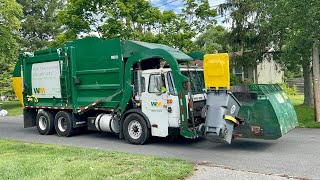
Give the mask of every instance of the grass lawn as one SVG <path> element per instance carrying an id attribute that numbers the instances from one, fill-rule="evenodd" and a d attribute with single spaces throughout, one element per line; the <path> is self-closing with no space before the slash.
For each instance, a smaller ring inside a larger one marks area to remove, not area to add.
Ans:
<path id="1" fill-rule="evenodd" d="M 194 164 L 187 161 L 170 158 L 162 158 L 154 156 L 139 155 L 84 148 L 64 146 L 22 142 L 11 140 L 0 139 L 0 175 L 1 179 L 182 179 L 192 174 Z"/>
<path id="2" fill-rule="evenodd" d="M 23 113 L 23 110 L 21 105 L 19 101 L 0 101 L 0 105 L 2 102 L 3 106 L 2 104 L 2 109 L 7 110 L 8 112 L 8 116 L 12 116 L 19 115 Z"/>
<path id="3" fill-rule="evenodd" d="M 303 105 L 303 99 L 304 99 L 303 95 L 298 95 L 296 96 L 289 96 L 291 101 L 295 108 L 297 115 L 299 123 L 299 127 L 304 128 L 320 128 L 320 123 L 315 122 L 314 113 L 314 108 L 312 107 L 307 106 Z"/>

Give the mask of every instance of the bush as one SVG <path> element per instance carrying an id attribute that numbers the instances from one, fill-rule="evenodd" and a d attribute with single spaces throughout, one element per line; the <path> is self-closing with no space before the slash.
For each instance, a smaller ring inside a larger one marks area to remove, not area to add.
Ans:
<path id="1" fill-rule="evenodd" d="M 290 88 L 287 83 L 281 83 L 280 85 L 284 92 L 288 95 L 297 95 L 298 94 L 298 90 L 296 86 L 294 84 L 294 86 Z"/>
<path id="2" fill-rule="evenodd" d="M 231 86 L 236 85 L 242 84 L 241 83 L 240 77 L 239 79 L 235 74 L 234 76 L 234 74 L 230 74 L 230 80 Z"/>
<path id="3" fill-rule="evenodd" d="M 253 84 L 253 80 L 248 78 L 244 78 L 244 81 L 241 83 L 246 84 Z"/>

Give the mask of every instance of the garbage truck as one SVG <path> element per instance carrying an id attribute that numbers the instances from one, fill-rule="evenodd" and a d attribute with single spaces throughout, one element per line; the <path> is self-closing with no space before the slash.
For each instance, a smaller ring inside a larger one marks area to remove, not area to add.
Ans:
<path id="1" fill-rule="evenodd" d="M 212 141 L 231 143 L 235 128 L 244 124 L 243 120 L 237 116 L 241 106 L 239 101 L 230 91 L 229 59 L 227 54 L 206 55 L 203 61 L 206 65 L 204 69 L 179 65 L 194 60 L 190 56 L 166 45 L 119 39 L 104 40 L 99 38 L 91 37 L 68 42 L 61 47 L 42 50 L 31 53 L 27 52 L 20 54 L 13 73 L 13 84 L 16 95 L 24 108 L 23 116 L 25 128 L 36 126 L 39 133 L 45 135 L 56 133 L 60 136 L 68 137 L 77 134 L 79 130 L 84 129 L 114 133 L 125 139 L 131 144 L 145 144 L 152 136 L 165 137 L 172 135 L 181 135 L 186 138 L 194 139 L 203 136 Z"/>

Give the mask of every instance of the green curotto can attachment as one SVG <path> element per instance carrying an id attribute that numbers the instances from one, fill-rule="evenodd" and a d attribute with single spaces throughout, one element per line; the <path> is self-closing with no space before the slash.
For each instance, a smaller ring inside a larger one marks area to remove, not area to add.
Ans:
<path id="1" fill-rule="evenodd" d="M 298 122 L 295 110 L 288 96 L 281 88 L 278 84 L 249 84 L 251 85 L 234 86 L 230 89 L 233 93 L 240 102 L 241 106 L 238 116 L 246 122 L 243 126 L 239 126 L 235 128 L 235 135 L 244 138 L 269 139 L 272 140 L 280 138 L 282 136 L 298 126 Z"/>

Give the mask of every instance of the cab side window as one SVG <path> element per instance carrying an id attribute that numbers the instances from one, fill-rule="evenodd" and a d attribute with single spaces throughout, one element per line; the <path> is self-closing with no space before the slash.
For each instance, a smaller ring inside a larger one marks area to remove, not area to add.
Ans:
<path id="1" fill-rule="evenodd" d="M 150 75 L 149 81 L 148 92 L 151 93 L 155 93 L 162 92 L 162 93 L 166 92 L 164 76 L 162 75 Z"/>
<path id="2" fill-rule="evenodd" d="M 149 93 L 153 93 L 158 92 L 157 84 L 161 82 L 156 82 L 159 81 L 159 78 L 157 78 L 157 75 L 150 75 L 149 82 L 148 91 Z"/>
<path id="3" fill-rule="evenodd" d="M 170 71 L 167 76 L 168 85 L 169 87 L 169 91 L 171 95 L 177 95 L 177 91 L 175 87 L 173 79 L 172 74 Z"/>

